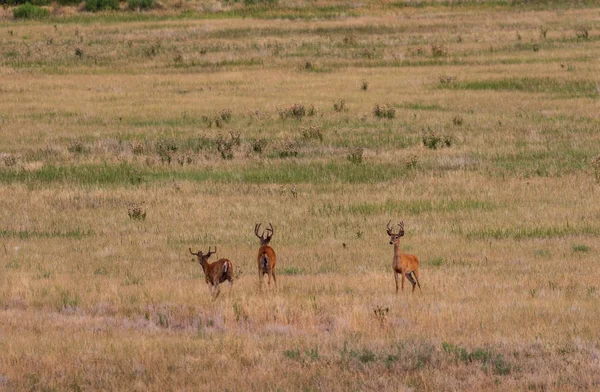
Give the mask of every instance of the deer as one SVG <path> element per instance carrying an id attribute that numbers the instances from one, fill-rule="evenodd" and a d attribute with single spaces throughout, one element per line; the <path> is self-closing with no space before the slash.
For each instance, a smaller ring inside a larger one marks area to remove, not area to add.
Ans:
<path id="1" fill-rule="evenodd" d="M 260 236 L 259 232 L 261 224 L 257 223 L 255 226 L 254 234 L 260 239 L 260 247 L 258 253 L 257 259 L 259 279 L 259 287 L 262 289 L 264 274 L 268 274 L 268 284 L 270 288 L 271 276 L 277 289 L 276 274 L 275 276 L 276 259 L 276 255 L 273 249 L 269 244 L 274 232 L 271 222 L 266 230 L 267 232 L 266 236 L 264 230 Z"/>
<path id="2" fill-rule="evenodd" d="M 208 260 L 212 254 L 214 254 L 217 250 L 216 245 L 214 251 L 211 251 L 211 246 L 205 255 L 201 250 L 195 253 L 189 247 L 189 252 L 193 255 L 197 257 L 205 275 L 205 280 L 209 287 L 210 293 L 214 301 L 220 294 L 219 284 L 224 282 L 227 280 L 230 284 L 231 289 L 233 285 L 233 264 L 227 259 L 223 258 L 213 263 L 209 263 Z"/>
<path id="3" fill-rule="evenodd" d="M 401 287 L 403 291 L 404 289 L 405 278 L 409 280 L 412 285 L 412 292 L 414 293 L 416 286 L 418 285 L 420 291 L 422 291 L 419 281 L 419 275 L 418 271 L 419 263 L 417 256 L 411 254 L 401 253 L 400 238 L 404 236 L 404 225 L 402 220 L 398 225 L 399 229 L 398 233 L 394 234 L 390 226 L 391 220 L 387 223 L 387 233 L 390 238 L 389 244 L 394 246 L 394 252 L 392 268 L 393 269 L 396 287 L 396 293 L 397 295 L 399 290 L 398 279 L 399 279 L 398 275 L 401 274 Z"/>

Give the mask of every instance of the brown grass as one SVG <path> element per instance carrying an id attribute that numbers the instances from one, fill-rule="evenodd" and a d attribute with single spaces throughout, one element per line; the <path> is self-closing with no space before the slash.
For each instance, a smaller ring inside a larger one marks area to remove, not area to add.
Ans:
<path id="1" fill-rule="evenodd" d="M 163 20 L 157 10 L 148 20 L 125 22 L 98 14 L 99 23 L 82 23 L 75 14 L 40 22 L 0 21 L 0 288 L 0 390 L 425 390 L 594 390 L 600 387 L 597 323 L 600 318 L 598 264 L 600 204 L 595 158 L 599 155 L 598 69 L 597 8 L 555 10 L 548 4 L 524 12 L 518 7 L 447 6 L 395 8 L 383 1 L 354 9 L 352 17 L 288 20 L 253 18 Z M 419 256 L 422 293 L 393 295 L 392 250 L 384 229 L 388 219 L 405 220 L 404 250 Z M 238 275 L 231 293 L 226 283 L 219 298 L 212 302 L 201 269 L 186 250 L 217 245 L 219 257 L 231 259 Z M 272 222 L 276 232 L 271 244 L 278 255 L 278 291 L 258 291 L 254 222 Z M 217 148 L 218 135 L 240 134 L 231 159 L 223 160 Z M 421 137 L 430 131 L 453 138 L 450 147 L 427 149 Z M 311 116 L 281 118 L 279 110 L 296 104 L 315 109 Z M 378 102 L 396 109 L 394 118 L 377 118 L 370 113 Z M 363 148 L 362 164 L 347 162 L 348 151 Z M 575 30 L 583 24 L 591 26 L 588 40 L 576 40 Z M 131 206 L 143 206 L 146 219 L 130 219 Z M 444 56 L 431 55 L 431 44 L 445 48 Z M 343 98 L 347 110 L 337 112 L 331 105 Z M 202 120 L 218 118 L 228 112 L 220 127 Z M 258 139 L 267 141 L 259 152 L 252 148 Z M 442 75 L 454 78 L 447 85 L 439 83 Z M 540 37 L 540 25 L 548 28 L 545 40 Z"/>

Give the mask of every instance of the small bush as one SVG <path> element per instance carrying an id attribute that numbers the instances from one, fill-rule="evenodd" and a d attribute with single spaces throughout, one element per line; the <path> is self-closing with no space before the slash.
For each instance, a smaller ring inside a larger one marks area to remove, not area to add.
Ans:
<path id="1" fill-rule="evenodd" d="M 452 83 L 456 81 L 456 77 L 455 76 L 445 75 L 440 75 L 439 77 L 439 81 L 440 85 L 445 86 L 451 85 Z"/>
<path id="2" fill-rule="evenodd" d="M 39 7 L 30 3 L 25 3 L 13 9 L 13 15 L 15 19 L 38 19 L 46 17 L 49 15 L 49 11 L 45 9 Z"/>
<path id="3" fill-rule="evenodd" d="M 262 153 L 267 144 L 267 141 L 262 139 L 258 139 L 253 142 L 252 143 L 252 147 L 253 151 L 259 154 Z"/>
<path id="4" fill-rule="evenodd" d="M 347 155 L 347 159 L 350 163 L 358 165 L 363 163 L 363 155 L 364 151 L 363 148 L 360 147 L 356 148 L 350 149 Z"/>
<path id="5" fill-rule="evenodd" d="M 333 107 L 335 112 L 344 112 L 348 111 L 348 108 L 344 99 L 340 99 L 340 100 L 333 103 Z"/>
<path id="6" fill-rule="evenodd" d="M 369 83 L 367 82 L 369 81 L 364 80 L 362 81 L 361 82 L 361 90 L 363 91 L 367 91 Z"/>
<path id="7" fill-rule="evenodd" d="M 592 160 L 591 164 L 594 169 L 596 181 L 599 183 L 600 183 L 600 155 L 597 156 L 597 157 Z"/>
<path id="8" fill-rule="evenodd" d="M 154 0 L 128 0 L 128 5 L 129 9 L 134 10 L 148 10 L 153 8 L 154 6 Z"/>
<path id="9" fill-rule="evenodd" d="M 585 26 L 580 26 L 575 32 L 577 38 L 580 39 L 585 39 L 585 40 L 589 39 L 589 27 Z"/>
<path id="10" fill-rule="evenodd" d="M 236 134 L 231 131 L 229 139 L 228 139 L 221 135 L 218 136 L 216 140 L 217 149 L 220 154 L 222 158 L 228 160 L 233 159 L 234 155 L 233 151 L 233 147 L 241 145 L 239 132 Z"/>
<path id="11" fill-rule="evenodd" d="M 179 149 L 176 141 L 167 139 L 163 139 L 156 144 L 156 151 L 160 158 L 162 163 L 166 163 L 171 164 L 173 154 Z"/>
<path id="12" fill-rule="evenodd" d="M 355 35 L 356 34 L 350 33 L 343 37 L 343 44 L 347 46 L 353 46 L 357 45 L 357 39 Z"/>
<path id="13" fill-rule="evenodd" d="M 284 143 L 282 148 L 279 150 L 278 154 L 280 158 L 282 158 L 297 157 L 299 153 L 299 147 L 297 143 L 293 141 L 289 141 Z"/>
<path id="14" fill-rule="evenodd" d="M 316 113 L 316 109 L 312 106 L 307 110 L 303 104 L 296 104 L 296 103 L 291 106 L 287 108 L 279 109 L 279 114 L 282 119 L 289 118 L 294 118 L 300 121 L 304 116 L 309 115 L 307 116 L 312 116 Z"/>
<path id="15" fill-rule="evenodd" d="M 375 117 L 380 118 L 384 118 L 391 119 L 395 118 L 396 110 L 396 109 L 391 106 L 387 105 L 382 105 L 376 104 L 373 109 L 372 112 Z"/>
<path id="16" fill-rule="evenodd" d="M 85 9 L 90 12 L 94 12 L 104 10 L 119 10 L 119 0 L 85 0 Z"/>
<path id="17" fill-rule="evenodd" d="M 378 306 L 373 310 L 374 314 L 374 317 L 379 323 L 381 327 L 383 327 L 385 323 L 387 317 L 389 313 L 389 307 Z"/>
<path id="18" fill-rule="evenodd" d="M 453 144 L 453 139 L 451 135 L 447 134 L 443 134 L 437 131 L 428 128 L 424 133 L 422 137 L 422 141 L 424 146 L 430 149 L 436 149 L 445 147 L 449 147 Z"/>
<path id="19" fill-rule="evenodd" d="M 463 124 L 463 117 L 459 114 L 453 117 L 452 121 L 454 125 L 459 126 Z"/>
<path id="20" fill-rule="evenodd" d="M 84 141 L 80 139 L 75 139 L 77 140 L 72 140 L 67 147 L 67 150 L 72 153 L 77 154 L 84 154 L 89 152 L 89 148 L 85 145 Z"/>
<path id="21" fill-rule="evenodd" d="M 245 6 L 255 6 L 259 5 L 272 7 L 278 4 L 278 0 L 245 0 L 243 1 Z"/>
<path id="22" fill-rule="evenodd" d="M 448 55 L 448 51 L 444 44 L 432 44 L 430 45 L 432 56 L 435 57 L 441 57 L 446 56 Z"/>
<path id="23" fill-rule="evenodd" d="M 128 208 L 128 215 L 130 219 L 135 220 L 145 220 L 146 218 L 146 210 L 143 206 L 144 202 L 140 204 L 132 203 Z"/>
<path id="24" fill-rule="evenodd" d="M 302 129 L 302 137 L 307 140 L 319 140 L 321 143 L 323 140 L 323 134 L 320 127 L 316 126 L 310 126 L 312 127 Z"/>

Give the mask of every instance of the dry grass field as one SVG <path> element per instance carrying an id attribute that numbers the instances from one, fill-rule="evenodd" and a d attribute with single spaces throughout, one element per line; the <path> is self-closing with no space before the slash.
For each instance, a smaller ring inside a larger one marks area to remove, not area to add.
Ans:
<path id="1" fill-rule="evenodd" d="M 6 8 L 0 18 L 0 391 L 168 391 L 172 390 L 285 391 L 441 391 L 488 390 L 573 391 L 600 390 L 600 7 L 592 1 L 425 1 L 417 2 L 299 2 L 269 7 L 245 7 L 240 3 L 185 3 L 146 13 L 124 11 L 92 14 L 55 6 L 47 19 L 16 22 Z M 393 252 L 384 225 L 404 220 L 403 250 L 419 256 L 422 292 L 396 294 L 391 266 Z M 220 297 L 212 301 L 200 266 L 188 252 L 213 246 L 234 264 L 236 279 L 232 288 L 223 283 Z M 279 288 L 259 291 L 256 258 L 259 243 L 253 232 L 256 222 L 273 223 Z"/>

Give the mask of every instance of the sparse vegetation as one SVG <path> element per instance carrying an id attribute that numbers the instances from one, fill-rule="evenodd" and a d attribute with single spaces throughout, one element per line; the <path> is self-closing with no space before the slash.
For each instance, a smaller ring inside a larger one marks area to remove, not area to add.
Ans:
<path id="1" fill-rule="evenodd" d="M 362 147 L 359 147 L 348 150 L 347 159 L 350 163 L 357 165 L 359 165 L 363 163 L 363 155 L 364 151 Z"/>
<path id="2" fill-rule="evenodd" d="M 155 2 L 151 12 L 123 0 L 117 10 L 87 12 L 81 3 L 34 1 L 50 14 L 35 21 L 13 20 L 14 4 L 0 10 L 0 281 L 0 390 L 30 391 L 129 390 L 204 390 L 208 379 L 221 390 L 392 390 L 597 390 L 597 321 L 600 317 L 598 270 L 600 157 L 598 148 L 597 3 L 588 0 L 544 1 L 334 1 L 261 2 L 227 1 Z M 419 255 L 421 292 L 395 292 L 386 222 L 391 219 L 408 222 L 402 251 Z M 272 222 L 277 230 L 278 290 L 258 291 L 256 249 L 251 226 L 256 221 Z M 233 262 L 235 284 L 213 301 L 205 285 L 203 271 L 187 250 L 211 247 Z"/>
<path id="3" fill-rule="evenodd" d="M 395 118 L 396 113 L 396 109 L 392 106 L 383 104 L 384 105 L 376 104 L 372 110 L 373 116 L 377 118 L 391 119 Z"/>

